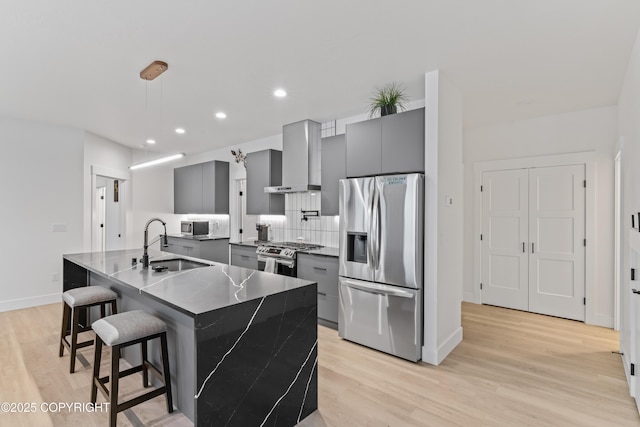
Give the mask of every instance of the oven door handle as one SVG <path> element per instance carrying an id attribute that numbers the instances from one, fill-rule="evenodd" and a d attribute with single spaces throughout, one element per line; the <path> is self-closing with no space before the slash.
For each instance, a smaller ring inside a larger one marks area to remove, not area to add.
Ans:
<path id="1" fill-rule="evenodd" d="M 288 260 L 277 258 L 267 257 L 259 255 L 256 259 L 260 262 L 266 262 L 268 258 L 276 259 L 275 260 L 276 264 L 281 264 L 286 266 L 292 269 L 295 265 L 295 260 Z"/>

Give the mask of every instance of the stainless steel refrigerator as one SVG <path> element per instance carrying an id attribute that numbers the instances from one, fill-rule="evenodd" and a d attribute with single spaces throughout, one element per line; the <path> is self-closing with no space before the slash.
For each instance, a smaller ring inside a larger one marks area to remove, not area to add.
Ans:
<path id="1" fill-rule="evenodd" d="M 339 316 L 338 327 L 340 337 L 413 361 L 421 360 L 422 337 L 423 231 L 424 176 L 420 174 L 406 174 L 340 180 L 340 197 Z"/>

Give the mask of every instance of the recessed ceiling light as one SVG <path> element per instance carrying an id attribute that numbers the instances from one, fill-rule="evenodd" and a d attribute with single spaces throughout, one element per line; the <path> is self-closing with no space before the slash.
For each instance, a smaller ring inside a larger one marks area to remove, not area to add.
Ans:
<path id="1" fill-rule="evenodd" d="M 226 118 L 228 116 L 223 112 L 217 112 L 215 115 L 217 118 L 222 119 Z"/>
<path id="2" fill-rule="evenodd" d="M 181 128 L 176 128 L 175 131 L 177 134 L 184 134 L 186 133 L 185 129 Z"/>
<path id="3" fill-rule="evenodd" d="M 148 139 L 145 141 L 149 144 L 155 144 L 156 142 L 156 141 L 152 139 Z"/>
<path id="4" fill-rule="evenodd" d="M 279 97 L 281 98 L 286 96 L 287 94 L 285 90 L 281 89 L 278 89 L 274 91 L 274 96 Z"/>

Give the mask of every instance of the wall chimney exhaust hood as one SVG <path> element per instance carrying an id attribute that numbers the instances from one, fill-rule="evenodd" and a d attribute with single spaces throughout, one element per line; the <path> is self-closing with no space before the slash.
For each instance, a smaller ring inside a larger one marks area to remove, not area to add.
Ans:
<path id="1" fill-rule="evenodd" d="M 265 187 L 264 191 L 268 193 L 289 193 L 319 191 L 321 187 L 321 124 L 310 120 L 305 120 L 283 126 L 282 178 L 283 186 Z"/>

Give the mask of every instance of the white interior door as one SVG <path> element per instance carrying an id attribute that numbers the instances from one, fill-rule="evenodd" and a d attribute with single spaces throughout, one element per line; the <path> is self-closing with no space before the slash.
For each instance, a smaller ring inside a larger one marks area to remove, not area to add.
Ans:
<path id="1" fill-rule="evenodd" d="M 482 303 L 523 310 L 528 310 L 528 254 L 526 248 L 528 244 L 528 171 L 524 169 L 483 172 L 483 218 L 482 265 L 482 289 L 481 293 Z"/>
<path id="2" fill-rule="evenodd" d="M 584 186 L 585 172 L 584 164 L 530 169 L 529 174 L 529 227 L 531 252 L 529 258 L 529 311 L 583 321 L 585 314 L 585 246 L 585 190 Z"/>
<path id="3" fill-rule="evenodd" d="M 96 239 L 94 251 L 95 250 L 104 252 L 106 244 L 105 234 L 106 220 L 106 189 L 105 185 L 100 187 L 96 188 L 96 221 L 94 224 L 94 231 Z"/>

